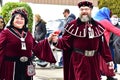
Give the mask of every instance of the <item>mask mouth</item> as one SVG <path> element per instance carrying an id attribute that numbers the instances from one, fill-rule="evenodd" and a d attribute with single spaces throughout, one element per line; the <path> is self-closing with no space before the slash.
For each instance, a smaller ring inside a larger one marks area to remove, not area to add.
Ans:
<path id="1" fill-rule="evenodd" d="M 112 22 L 113 25 L 117 25 L 119 23 L 117 22 Z"/>
<path id="2" fill-rule="evenodd" d="M 113 25 L 117 25 L 118 23 L 118 18 L 111 18 L 111 22 Z"/>

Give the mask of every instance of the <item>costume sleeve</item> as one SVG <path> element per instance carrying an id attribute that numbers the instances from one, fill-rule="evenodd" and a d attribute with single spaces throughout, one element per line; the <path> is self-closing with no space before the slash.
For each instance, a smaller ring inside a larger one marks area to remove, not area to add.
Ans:
<path id="1" fill-rule="evenodd" d="M 100 43 L 99 50 L 100 48 L 99 52 L 100 50 L 100 55 L 103 57 L 106 62 L 108 62 L 112 61 L 112 56 L 110 50 L 110 48 L 108 46 L 104 36 L 102 36 L 100 40 Z"/>
<path id="2" fill-rule="evenodd" d="M 4 51 L 4 47 L 6 46 L 7 40 L 6 41 L 7 37 L 6 39 L 6 34 L 4 30 L 0 33 L 0 69 L 3 61 Z"/>
<path id="3" fill-rule="evenodd" d="M 61 37 L 63 38 L 59 38 L 57 44 L 55 46 L 60 49 L 66 50 L 72 48 L 72 46 L 73 36 L 66 32 L 65 32 L 63 36 Z"/>
<path id="4" fill-rule="evenodd" d="M 36 56 L 40 59 L 46 61 L 53 63 L 57 62 L 56 61 L 54 57 L 53 53 L 50 47 L 50 45 L 47 39 L 43 39 L 45 40 L 38 41 L 40 42 L 38 43 L 34 46 L 33 51 L 35 55 Z"/>

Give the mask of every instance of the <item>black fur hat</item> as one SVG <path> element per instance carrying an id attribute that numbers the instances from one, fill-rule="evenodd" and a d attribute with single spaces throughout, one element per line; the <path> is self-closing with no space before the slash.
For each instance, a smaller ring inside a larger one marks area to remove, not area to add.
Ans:
<path id="1" fill-rule="evenodd" d="M 87 6 L 91 8 L 92 9 L 93 8 L 93 4 L 91 2 L 87 1 L 82 1 L 78 3 L 78 7 L 80 8 L 82 6 Z"/>

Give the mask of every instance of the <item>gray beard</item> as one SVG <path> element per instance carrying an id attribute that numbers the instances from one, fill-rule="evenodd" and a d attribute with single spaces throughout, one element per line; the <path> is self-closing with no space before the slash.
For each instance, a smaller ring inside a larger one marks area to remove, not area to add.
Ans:
<path id="1" fill-rule="evenodd" d="M 90 21 L 90 17 L 89 16 L 85 16 L 85 17 L 80 15 L 79 17 L 81 20 L 81 22 L 86 22 Z"/>

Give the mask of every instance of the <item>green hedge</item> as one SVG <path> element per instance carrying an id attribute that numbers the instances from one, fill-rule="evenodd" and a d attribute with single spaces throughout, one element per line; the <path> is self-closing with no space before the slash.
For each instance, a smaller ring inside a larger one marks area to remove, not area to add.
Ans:
<path id="1" fill-rule="evenodd" d="M 11 11 L 16 8 L 21 7 L 25 9 L 27 11 L 28 15 L 28 27 L 31 32 L 32 32 L 33 19 L 33 15 L 31 7 L 26 3 L 20 2 L 10 2 L 6 3 L 6 4 L 2 6 L 1 13 L 1 14 L 5 20 L 6 25 L 9 20 L 11 16 Z"/>
<path id="2" fill-rule="evenodd" d="M 99 0 L 98 5 L 99 8 L 103 7 L 107 7 L 111 10 L 113 14 L 117 14 L 120 18 L 120 0 Z"/>

